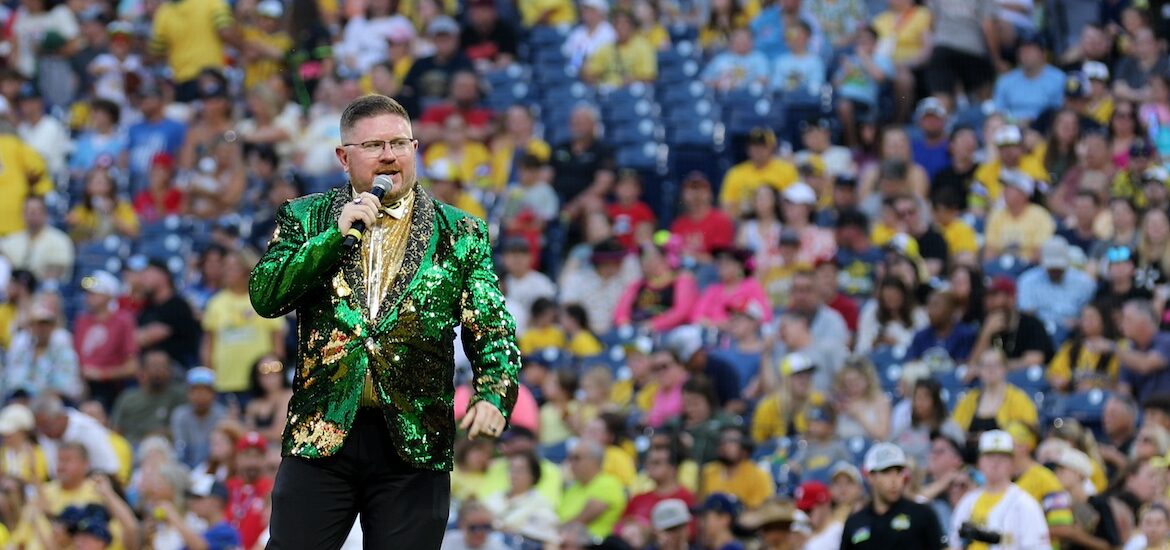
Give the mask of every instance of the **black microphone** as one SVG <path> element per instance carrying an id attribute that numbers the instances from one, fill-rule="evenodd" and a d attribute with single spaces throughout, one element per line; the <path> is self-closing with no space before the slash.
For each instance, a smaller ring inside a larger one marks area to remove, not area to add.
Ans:
<path id="1" fill-rule="evenodd" d="M 343 242 L 343 248 L 347 251 L 353 250 L 362 239 L 364 231 L 366 228 L 365 223 L 361 220 L 355 220 L 348 231 Z M 383 198 L 387 190 L 393 183 L 389 175 L 382 174 L 375 177 L 373 182 L 373 186 L 370 193 L 377 197 L 379 204 L 376 206 L 381 207 L 380 202 Z"/>

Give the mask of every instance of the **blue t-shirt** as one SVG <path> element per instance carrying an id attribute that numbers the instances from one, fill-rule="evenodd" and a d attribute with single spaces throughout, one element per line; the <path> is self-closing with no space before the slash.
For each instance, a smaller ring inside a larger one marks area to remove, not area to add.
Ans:
<path id="1" fill-rule="evenodd" d="M 1034 78 L 1028 78 L 1021 69 L 1015 69 L 1003 75 L 995 85 L 994 102 L 997 111 L 1007 113 L 1010 118 L 1021 120 L 1035 120 L 1046 110 L 1058 108 L 1063 104 L 1064 94 L 1065 74 L 1053 66 L 1045 66 Z"/>
<path id="2" fill-rule="evenodd" d="M 226 521 L 222 521 L 210 527 L 204 534 L 204 538 L 208 545 L 209 550 L 226 550 L 238 548 L 242 545 L 241 539 L 237 530 Z"/>
<path id="3" fill-rule="evenodd" d="M 854 53 L 844 57 L 844 62 L 840 63 L 834 79 L 840 84 L 836 87 L 837 96 L 875 108 L 878 102 L 880 93 L 880 85 L 864 69 L 860 60 Z M 887 56 L 874 54 L 873 63 L 879 67 L 888 79 L 893 76 L 896 70 L 892 60 Z"/>
<path id="4" fill-rule="evenodd" d="M 75 146 L 70 158 L 69 165 L 70 170 L 76 172 L 87 172 L 95 167 L 99 159 L 105 157 L 112 165 L 127 147 L 127 140 L 125 135 L 119 132 L 106 136 L 99 135 L 93 132 L 85 132 L 79 136 L 75 143 Z"/>
<path id="5" fill-rule="evenodd" d="M 1170 367 L 1165 367 L 1149 374 L 1139 374 L 1127 367 L 1126 363 L 1121 363 L 1119 382 L 1129 385 L 1134 396 L 1139 403 L 1150 396 L 1161 393 L 1170 392 Z M 1166 360 L 1170 360 L 1170 333 L 1158 332 L 1149 348 L 1138 350 L 1147 352 L 1152 351 Z"/>
<path id="6" fill-rule="evenodd" d="M 933 348 L 939 348 L 945 351 L 954 362 L 961 363 L 967 360 L 978 336 L 978 330 L 969 324 L 961 323 L 957 325 L 945 339 L 940 339 L 934 328 L 929 326 L 922 329 L 915 334 L 909 347 L 906 352 L 904 359 L 908 361 L 919 359 Z"/>
<path id="7" fill-rule="evenodd" d="M 165 152 L 177 158 L 185 138 L 186 126 L 179 122 L 165 118 L 158 122 L 151 122 L 145 121 L 132 125 L 128 130 L 129 171 L 133 182 L 136 186 L 144 185 L 153 159 L 159 152 Z"/>
<path id="8" fill-rule="evenodd" d="M 913 161 L 921 165 L 932 180 L 934 176 L 949 166 L 951 161 L 948 140 L 943 139 L 936 145 L 929 145 L 924 137 L 920 136 L 916 136 L 912 141 L 912 157 Z"/>

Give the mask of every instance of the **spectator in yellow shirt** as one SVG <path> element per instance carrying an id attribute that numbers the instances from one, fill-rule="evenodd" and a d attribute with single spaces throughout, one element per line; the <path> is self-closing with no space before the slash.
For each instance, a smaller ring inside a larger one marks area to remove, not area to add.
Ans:
<path id="1" fill-rule="evenodd" d="M 508 108 L 504 116 L 504 129 L 492 139 L 490 144 L 492 163 L 492 183 L 496 189 L 502 189 L 519 180 L 519 161 L 526 154 L 531 154 L 547 164 L 551 155 L 551 148 L 548 143 L 535 135 L 533 115 L 525 105 L 515 105 Z"/>
<path id="2" fill-rule="evenodd" d="M 1031 202 L 1036 183 L 1030 176 L 1017 170 L 1005 170 L 1000 174 L 999 181 L 1005 185 L 1003 206 L 994 210 L 988 218 L 985 231 L 984 259 L 989 260 L 1014 249 L 1015 253 L 1031 261 L 1037 260 L 1040 246 L 1055 234 L 1055 223 L 1047 210 Z"/>
<path id="3" fill-rule="evenodd" d="M 445 159 L 440 159 L 427 168 L 426 174 L 430 185 L 430 192 L 439 200 L 464 211 L 471 215 L 486 220 L 486 210 L 476 199 L 465 191 L 459 176 L 449 162 Z"/>
<path id="4" fill-rule="evenodd" d="M 482 188 L 492 188 L 491 172 L 492 166 L 490 153 L 484 145 L 469 139 L 466 122 L 460 114 L 452 113 L 445 121 L 442 141 L 429 146 L 423 156 L 424 165 L 429 167 L 437 164 L 441 160 L 449 163 L 454 170 L 454 175 L 462 183 Z"/>
<path id="5" fill-rule="evenodd" d="M 735 496 L 749 509 L 758 507 L 774 494 L 774 485 L 770 474 L 750 460 L 750 451 L 751 445 L 747 435 L 738 427 L 730 426 L 721 429 L 718 452 L 718 460 L 710 462 L 703 467 L 700 486 L 701 490 L 700 498 L 716 493 L 725 493 Z"/>
<path id="6" fill-rule="evenodd" d="M 723 210 L 732 216 L 739 217 L 750 211 L 752 198 L 757 188 L 766 184 L 782 191 L 799 180 L 799 175 L 794 165 L 784 160 L 775 157 L 776 139 L 775 134 L 768 128 L 755 128 L 749 134 L 747 146 L 748 159 L 734 166 L 726 173 L 720 191 L 719 202 Z"/>
<path id="7" fill-rule="evenodd" d="M 567 338 L 564 330 L 556 323 L 558 311 L 557 305 L 550 299 L 541 297 L 534 301 L 531 307 L 531 315 L 527 329 L 518 339 L 518 345 L 522 354 L 526 356 L 531 355 L 548 348 L 562 349 L 566 348 Z"/>
<path id="8" fill-rule="evenodd" d="M 602 467 L 605 451 L 601 445 L 589 440 L 581 440 L 569 454 L 568 461 L 575 481 L 566 489 L 558 510 L 558 516 L 563 524 L 574 523 L 585 525 L 590 535 L 601 538 L 609 535 L 624 511 L 627 503 L 626 491 L 617 479 L 602 471 Z"/>
<path id="9" fill-rule="evenodd" d="M 569 0 L 519 0 L 517 3 L 521 16 L 522 23 L 525 28 L 530 28 L 537 25 L 556 26 L 570 25 L 576 21 L 577 17 L 573 2 Z"/>
<path id="10" fill-rule="evenodd" d="M 933 192 L 931 198 L 933 216 L 946 243 L 948 252 L 952 260 L 960 262 L 977 259 L 979 246 L 977 234 L 974 229 L 960 217 L 966 206 L 966 199 L 960 190 L 954 187 L 942 187 Z"/>
<path id="11" fill-rule="evenodd" d="M 574 357 L 594 357 L 604 352 L 604 347 L 591 330 L 587 313 L 580 304 L 568 304 L 561 312 L 561 325 L 567 338 L 566 348 Z"/>
<path id="12" fill-rule="evenodd" d="M 0 172 L 0 238 L 25 229 L 23 213 L 24 200 L 29 194 L 43 195 L 53 190 L 54 185 L 48 174 L 44 160 L 39 153 L 9 129 L 0 128 L 0 158 L 4 164 Z M 6 126 L 4 122 L 0 120 L 0 126 Z"/>
<path id="13" fill-rule="evenodd" d="M 107 170 L 102 168 L 95 168 L 88 175 L 81 203 L 73 208 L 66 217 L 70 236 L 76 243 L 103 239 L 111 235 L 117 235 L 133 239 L 139 234 L 139 222 L 133 206 L 127 201 L 119 199 L 116 195 L 113 181 Z"/>
<path id="14" fill-rule="evenodd" d="M 986 208 L 995 204 L 1001 193 L 1001 172 L 1006 169 L 1019 171 L 1038 182 L 1048 182 L 1048 172 L 1041 159 L 1025 154 L 1023 143 L 1023 134 L 1018 126 L 1006 125 L 997 129 L 992 136 L 998 152 L 997 158 L 981 164 L 975 173 L 975 180 L 983 188 L 975 192 L 981 200 L 975 202 L 980 203 Z"/>
<path id="15" fill-rule="evenodd" d="M 181 102 L 190 102 L 199 98 L 198 76 L 205 69 L 221 70 L 224 66 L 224 44 L 235 40 L 234 22 L 231 9 L 224 0 L 177 0 L 162 3 L 154 14 L 149 52 L 153 55 L 164 56 L 176 82 L 175 99 Z"/>
<path id="16" fill-rule="evenodd" d="M 589 58 L 582 71 L 582 79 L 590 83 L 607 86 L 625 86 L 635 82 L 652 83 L 657 75 L 657 57 L 656 50 L 638 30 L 632 13 L 626 10 L 615 10 L 611 17 L 616 35 L 616 41 L 601 47 Z"/>
<path id="17" fill-rule="evenodd" d="M 282 29 L 283 5 L 279 0 L 262 0 L 256 7 L 256 15 L 255 24 L 244 27 L 242 55 L 244 66 L 244 89 L 250 89 L 285 70 L 285 59 L 292 47 L 292 41 L 288 34 Z"/>

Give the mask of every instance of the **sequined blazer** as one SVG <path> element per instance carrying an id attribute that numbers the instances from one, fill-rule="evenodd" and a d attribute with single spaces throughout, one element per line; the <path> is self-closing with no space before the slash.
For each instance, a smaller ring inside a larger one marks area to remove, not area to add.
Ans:
<path id="1" fill-rule="evenodd" d="M 455 427 L 453 412 L 454 329 L 461 324 L 463 345 L 474 371 L 474 401 L 488 401 L 508 416 L 517 396 L 517 376 L 520 365 L 513 318 L 508 314 L 495 272 L 485 222 L 436 200 L 416 186 L 410 233 L 401 270 L 380 306 L 379 319 L 367 320 L 366 289 L 357 251 L 344 252 L 336 220 L 350 195 L 349 185 L 291 200 L 278 209 L 274 237 L 250 277 L 249 290 L 253 306 L 261 316 L 274 317 L 297 311 L 299 363 L 293 378 L 293 393 L 282 445 L 283 455 L 310 458 L 330 456 L 340 449 L 355 418 L 368 369 L 400 457 L 418 469 L 452 470 Z"/>

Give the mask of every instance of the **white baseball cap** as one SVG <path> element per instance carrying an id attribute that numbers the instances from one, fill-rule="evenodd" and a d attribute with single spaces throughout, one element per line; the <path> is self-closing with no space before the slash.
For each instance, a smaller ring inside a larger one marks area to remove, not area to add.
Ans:
<path id="1" fill-rule="evenodd" d="M 605 0 L 582 0 L 581 5 L 583 7 L 587 7 L 596 9 L 600 11 L 604 14 L 608 14 L 610 8 L 609 3 Z"/>
<path id="2" fill-rule="evenodd" d="M 892 443 L 884 442 L 875 445 L 869 449 L 864 458 L 863 466 L 866 472 L 879 472 L 896 467 L 907 467 L 907 458 L 905 452 L 898 446 Z"/>
<path id="3" fill-rule="evenodd" d="M 1085 61 L 1081 67 L 1082 72 L 1088 80 L 1092 80 L 1109 81 L 1110 74 L 1108 66 L 1098 61 Z"/>
<path id="4" fill-rule="evenodd" d="M 789 376 L 808 371 L 813 370 L 816 366 L 805 354 L 793 352 L 786 355 L 781 364 L 781 371 L 784 375 Z"/>
<path id="5" fill-rule="evenodd" d="M 1068 268 L 1071 262 L 1069 246 L 1068 242 L 1062 237 L 1058 236 L 1054 236 L 1044 243 L 1041 248 L 1041 265 L 1046 269 L 1062 270 Z"/>
<path id="6" fill-rule="evenodd" d="M 815 205 L 817 201 L 816 193 L 809 185 L 803 182 L 796 182 L 785 189 L 782 194 L 783 199 L 796 204 Z"/>
<path id="7" fill-rule="evenodd" d="M 119 279 L 110 273 L 102 270 L 94 271 L 90 276 L 83 278 L 80 285 L 87 291 L 96 294 L 108 296 L 116 296 L 120 294 L 121 286 Z"/>
<path id="8" fill-rule="evenodd" d="M 651 523 L 654 529 L 658 531 L 666 530 L 689 523 L 692 519 L 690 512 L 685 502 L 680 499 L 667 499 L 659 502 L 652 508 L 651 517 Z"/>
<path id="9" fill-rule="evenodd" d="M 263 0 L 257 4 L 256 10 L 256 14 L 266 17 L 277 19 L 281 18 L 283 15 L 283 4 L 278 0 Z"/>
<path id="10" fill-rule="evenodd" d="M 1066 447 L 1061 453 L 1057 461 L 1059 467 L 1066 468 L 1075 472 L 1085 478 L 1091 477 L 1093 472 L 1092 463 L 1091 459 L 1083 452 L 1071 447 Z"/>
<path id="11" fill-rule="evenodd" d="M 1022 143 L 1023 137 L 1021 130 L 1016 125 L 1006 125 L 997 129 L 993 135 L 993 141 L 997 146 L 1018 145 Z"/>
<path id="12" fill-rule="evenodd" d="M 981 434 L 979 440 L 979 454 L 1014 454 L 1014 442 L 1011 436 L 1008 432 L 1001 430 L 991 430 Z"/>
<path id="13" fill-rule="evenodd" d="M 22 404 L 14 403 L 3 408 L 0 412 L 0 435 L 8 435 L 19 432 L 26 432 L 32 430 L 35 425 L 34 415 L 28 407 Z"/>
<path id="14" fill-rule="evenodd" d="M 1036 183 L 1032 178 L 1026 174 L 1018 170 L 1010 169 L 1001 169 L 999 178 L 1001 183 L 1009 187 L 1017 189 L 1030 196 L 1034 193 Z"/>

